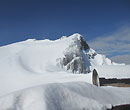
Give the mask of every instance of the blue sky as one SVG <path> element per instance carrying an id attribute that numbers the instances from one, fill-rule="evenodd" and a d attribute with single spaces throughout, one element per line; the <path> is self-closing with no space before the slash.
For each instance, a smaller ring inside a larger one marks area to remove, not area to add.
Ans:
<path id="1" fill-rule="evenodd" d="M 52 39 L 56 39 L 64 35 L 70 35 L 74 33 L 78 33 L 82 34 L 92 47 L 96 47 L 94 44 L 96 38 L 99 42 L 101 38 L 108 38 L 111 36 L 115 37 L 114 35 L 118 32 L 119 34 L 119 32 L 123 33 L 123 31 L 127 29 L 128 30 L 125 34 L 125 36 L 129 39 L 130 20 L 130 1 L 128 0 L 0 0 L 0 46 L 1 46 L 16 42 L 30 38 L 42 39 L 45 38 Z M 110 56 L 118 54 L 120 52 L 111 52 L 111 55 L 105 52 L 101 51 L 98 52 L 103 53 L 106 55 Z M 98 48 L 96 48 L 96 50 L 101 50 Z M 126 54 L 130 54 L 129 52 L 126 52 Z M 128 44 L 130 44 L 130 43 L 128 39 Z"/>

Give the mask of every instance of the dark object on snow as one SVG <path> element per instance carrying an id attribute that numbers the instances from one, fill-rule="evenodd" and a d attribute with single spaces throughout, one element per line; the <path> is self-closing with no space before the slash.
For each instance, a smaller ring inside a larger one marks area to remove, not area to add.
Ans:
<path id="1" fill-rule="evenodd" d="M 127 105 L 121 105 L 112 107 L 111 109 L 106 109 L 109 110 L 130 110 L 130 104 L 125 104 Z"/>
<path id="2" fill-rule="evenodd" d="M 124 87 L 130 87 L 130 78 L 120 79 L 115 78 L 109 79 L 103 78 L 99 78 L 100 82 L 100 85 L 103 86 L 111 86 Z"/>
<path id="3" fill-rule="evenodd" d="M 93 71 L 92 80 L 93 84 L 97 86 L 100 86 L 98 74 L 95 68 Z"/>

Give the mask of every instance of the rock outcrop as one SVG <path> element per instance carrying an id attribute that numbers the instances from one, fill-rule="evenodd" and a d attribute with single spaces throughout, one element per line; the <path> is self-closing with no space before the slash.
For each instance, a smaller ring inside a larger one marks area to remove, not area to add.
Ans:
<path id="1" fill-rule="evenodd" d="M 73 38 L 71 39 L 72 41 L 70 45 L 68 47 L 64 52 L 64 56 L 63 58 L 59 58 L 57 59 L 58 63 L 58 65 L 67 70 L 69 70 L 74 73 L 86 73 L 90 72 L 90 63 L 87 55 L 86 50 L 90 48 L 89 47 L 85 40 L 84 39 L 80 34 L 73 34 L 73 35 L 69 37 Z"/>

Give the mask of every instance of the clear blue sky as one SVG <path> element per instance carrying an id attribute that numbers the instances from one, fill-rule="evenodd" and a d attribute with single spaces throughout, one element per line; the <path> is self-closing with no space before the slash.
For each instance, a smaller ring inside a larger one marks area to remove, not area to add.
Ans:
<path id="1" fill-rule="evenodd" d="M 0 46 L 16 42 L 30 38 L 42 39 L 44 37 L 51 39 L 56 39 L 62 36 L 63 35 L 70 35 L 74 33 L 79 33 L 83 35 L 86 39 L 87 40 L 91 40 L 96 38 L 96 37 L 111 33 L 115 30 L 120 26 L 124 24 L 130 23 L 130 0 L 0 0 Z"/>

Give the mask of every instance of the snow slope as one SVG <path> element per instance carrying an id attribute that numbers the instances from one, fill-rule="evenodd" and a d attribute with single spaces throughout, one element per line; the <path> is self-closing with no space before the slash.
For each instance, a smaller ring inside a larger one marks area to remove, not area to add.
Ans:
<path id="1" fill-rule="evenodd" d="M 89 58 L 90 62 L 92 66 L 98 66 L 111 65 L 126 65 L 123 63 L 121 64 L 113 62 L 108 58 L 104 55 L 98 54 L 94 49 L 90 48 L 87 50 L 87 54 Z"/>
<path id="2" fill-rule="evenodd" d="M 84 82 L 72 82 L 70 83 L 56 83 L 44 85 L 39 86 L 27 89 L 21 91 L 15 92 L 6 96 L 1 97 L 0 100 L 0 110 L 106 110 L 106 108 L 111 108 L 112 105 L 125 104 L 129 102 L 130 104 L 130 98 L 129 94 L 130 92 L 130 88 L 123 88 L 125 89 L 109 87 L 101 88 L 95 86 Z"/>
<path id="3" fill-rule="evenodd" d="M 118 64 L 113 63 L 109 59 L 104 56 L 97 53 L 92 49 L 88 45 L 84 39 L 80 34 L 74 34 L 68 37 L 63 37 L 60 39 L 53 41 L 47 39 L 45 40 L 39 40 L 31 39 L 24 41 L 1 47 L 0 48 L 0 110 L 60 110 L 85 110 L 89 108 L 91 110 L 102 110 L 112 104 L 130 103 L 130 97 L 121 98 L 121 96 L 115 94 L 115 91 L 120 93 L 124 95 L 129 93 L 129 88 L 119 90 L 118 88 L 111 89 L 111 87 L 109 92 L 107 88 L 101 88 L 91 85 L 92 81 L 92 74 L 91 72 L 93 68 L 97 68 L 99 74 L 107 74 L 101 71 L 103 67 L 104 71 L 115 67 L 111 65 L 115 65 L 118 67 L 115 69 L 120 69 L 120 67 L 125 67 L 122 69 L 126 69 L 129 74 L 129 67 L 125 66 L 117 66 Z M 120 75 L 123 72 L 118 71 Z M 111 96 L 114 98 L 110 99 L 110 97 Z M 107 65 L 106 67 L 101 65 Z M 129 77 L 128 73 L 126 77 Z"/>
<path id="4" fill-rule="evenodd" d="M 77 42 L 79 38 L 79 33 L 77 36 L 77 33 L 75 37 L 75 35 L 73 35 L 65 39 L 59 39 L 55 41 L 45 40 L 40 40 L 38 41 L 34 39 L 29 39 L 29 40 L 13 44 L 1 47 L 0 48 L 0 90 L 0 96 L 17 90 L 26 88 L 45 83 L 61 82 L 74 81 L 80 81 L 84 80 L 88 82 L 92 82 L 90 78 L 91 74 L 89 75 L 75 75 L 71 73 L 71 69 L 69 72 L 66 69 L 66 65 L 64 68 L 60 68 L 59 61 L 58 63 L 57 59 L 64 57 L 64 53 L 68 53 L 68 46 L 73 45 L 71 49 L 70 47 L 70 53 L 74 53 L 77 48 L 76 47 L 81 43 Z M 69 60 L 68 65 L 73 63 L 77 57 L 73 59 Z M 88 70 L 90 65 L 84 67 L 84 70 L 88 68 Z M 87 60 L 89 59 L 85 58 L 83 59 Z M 80 51 L 79 48 L 78 51 Z M 86 77 L 89 76 L 89 78 Z"/>
<path id="5" fill-rule="evenodd" d="M 95 67 L 98 73 L 99 77 L 110 78 L 115 78 L 119 79 L 124 78 L 130 78 L 130 65 L 111 65 L 107 66 L 95 66 L 94 69 Z"/>

